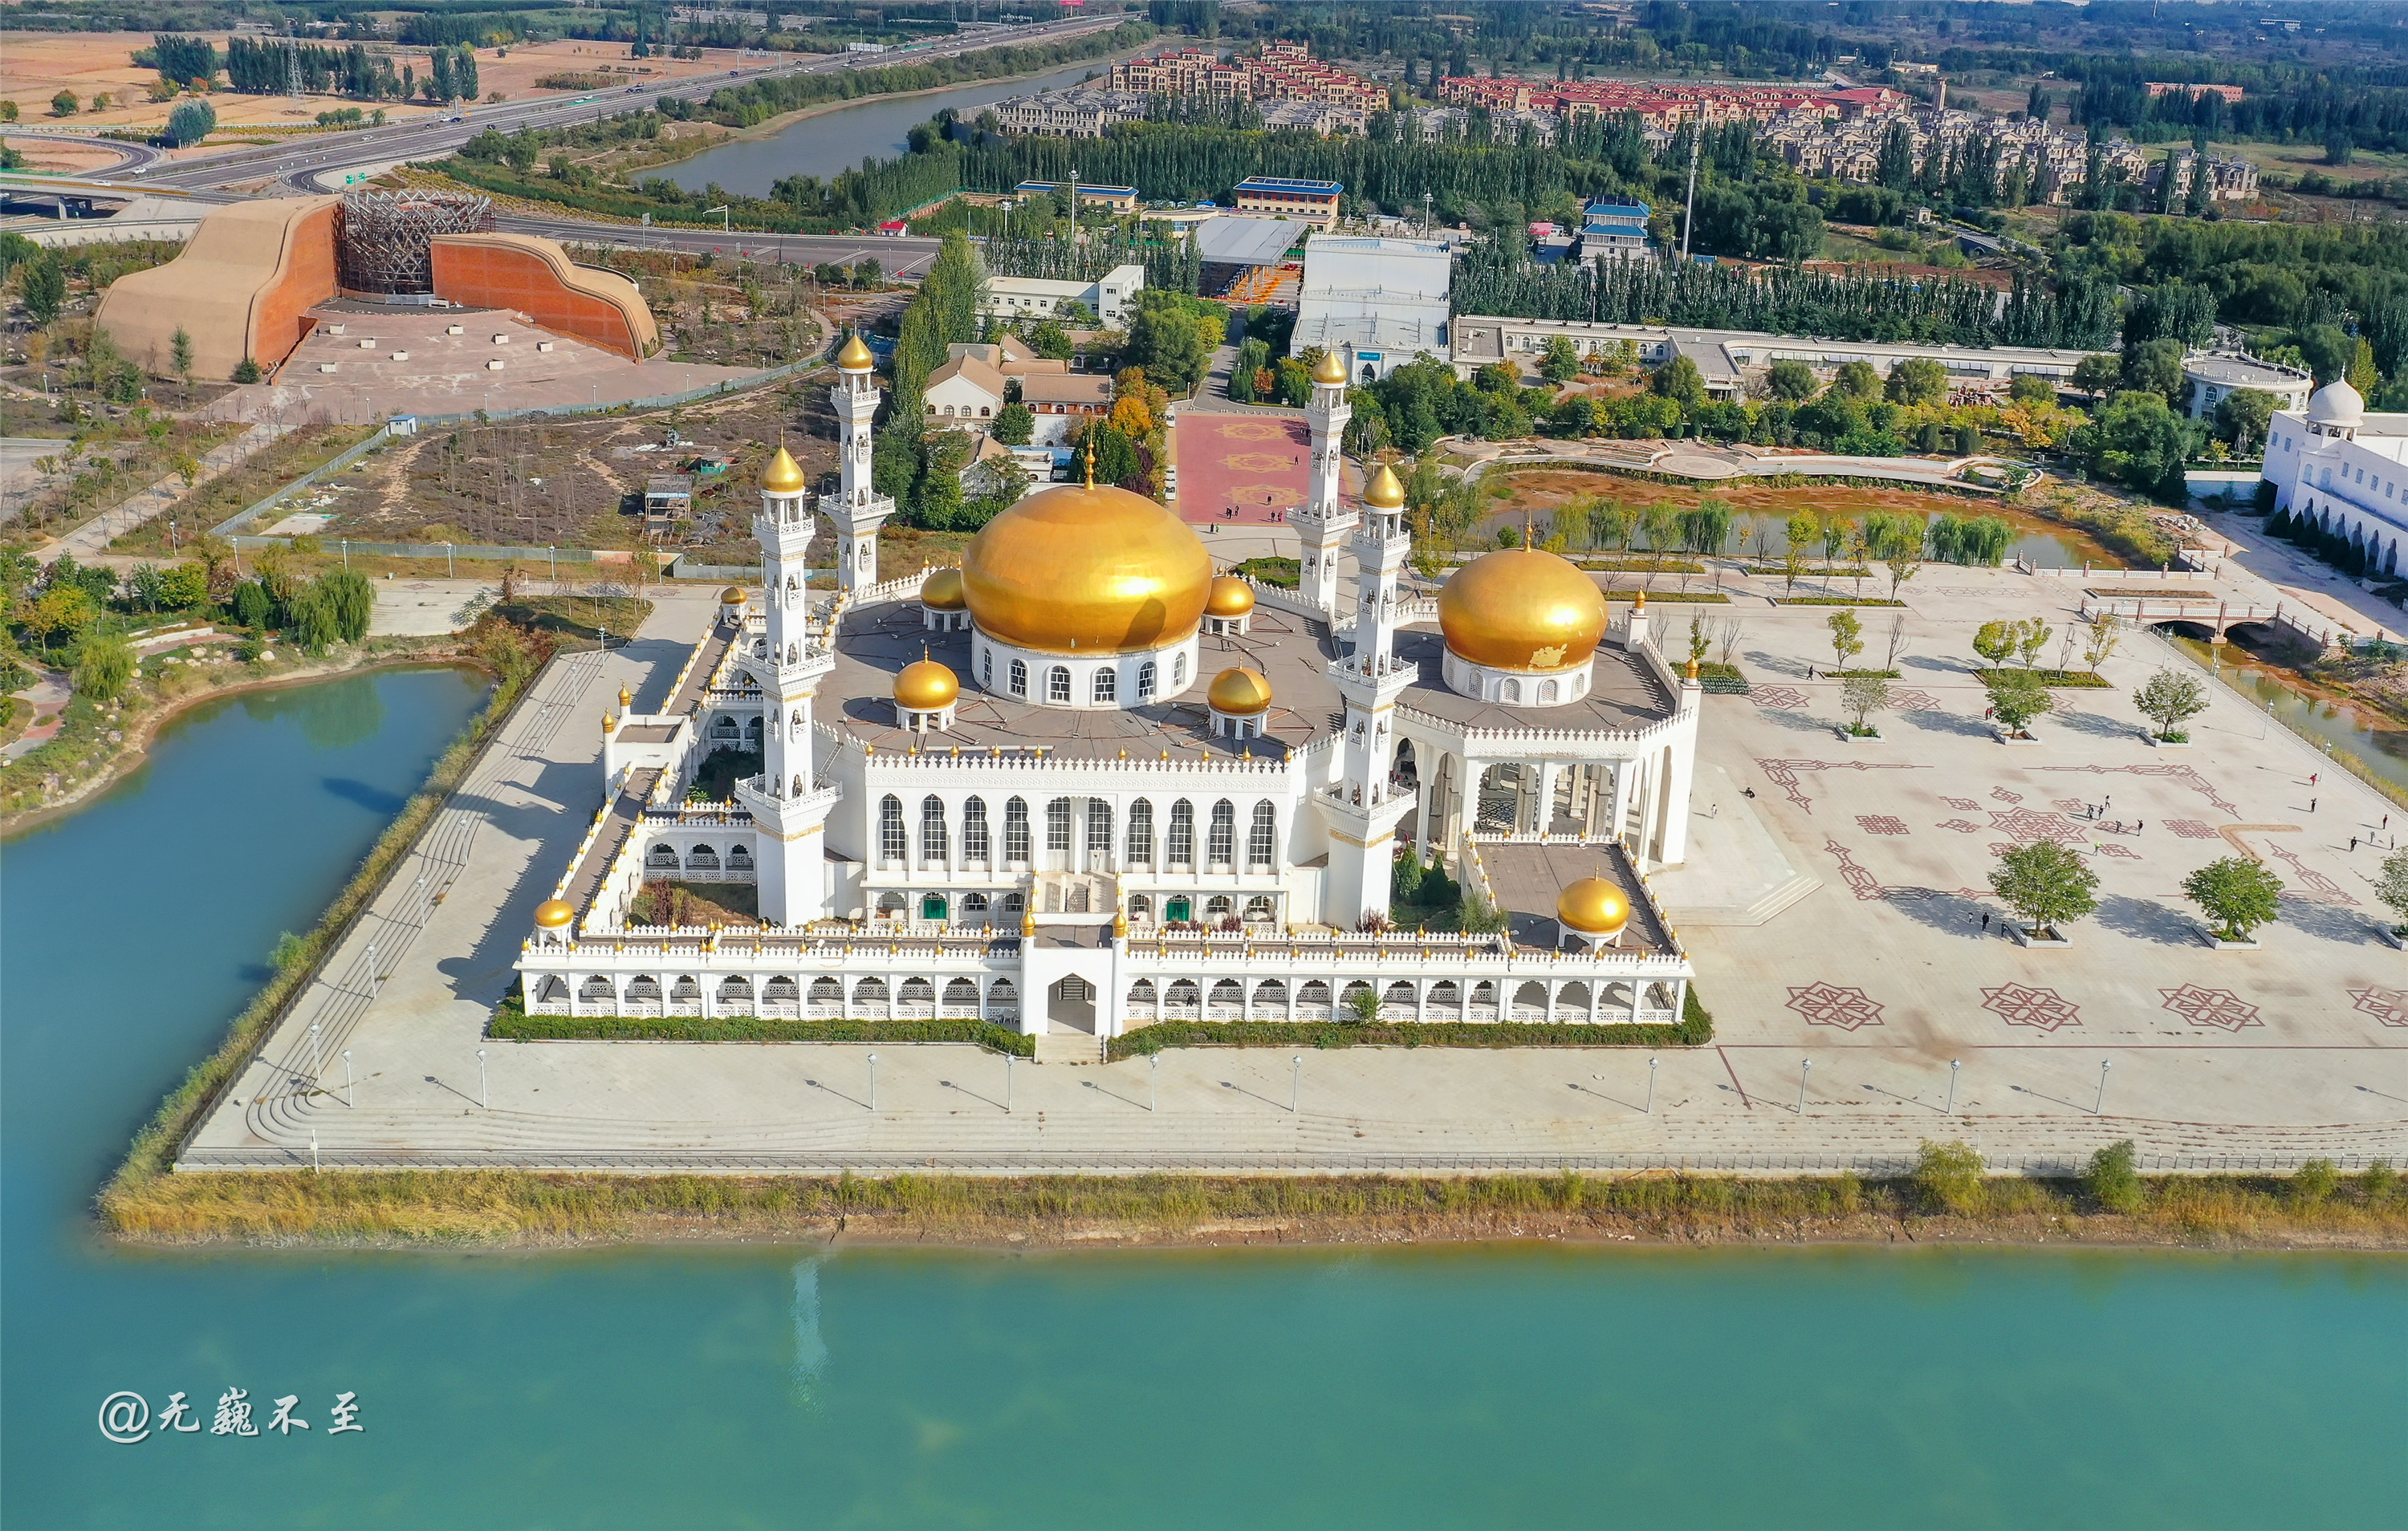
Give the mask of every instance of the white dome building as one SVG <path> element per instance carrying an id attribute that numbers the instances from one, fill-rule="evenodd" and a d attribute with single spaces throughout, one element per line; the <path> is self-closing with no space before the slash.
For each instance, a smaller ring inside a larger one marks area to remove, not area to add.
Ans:
<path id="1" fill-rule="evenodd" d="M 2262 477 L 2272 489 L 2273 508 L 2350 545 L 2370 578 L 2399 579 L 2408 568 L 2408 414 L 2368 411 L 2361 393 L 2343 379 L 2317 389 L 2301 410 L 2277 410 L 2271 419 Z"/>

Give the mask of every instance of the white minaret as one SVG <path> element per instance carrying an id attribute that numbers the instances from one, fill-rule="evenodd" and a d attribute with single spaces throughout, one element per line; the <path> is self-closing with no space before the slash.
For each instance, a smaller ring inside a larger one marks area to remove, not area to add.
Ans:
<path id="1" fill-rule="evenodd" d="M 1418 666 L 1395 658 L 1394 638 L 1398 621 L 1398 581 L 1412 547 L 1403 524 L 1404 487 L 1384 463 L 1372 477 L 1351 547 L 1359 572 L 1354 652 L 1328 665 L 1344 703 L 1344 732 L 1339 780 L 1315 796 L 1332 838 L 1324 919 L 1348 929 L 1369 915 L 1389 910 L 1395 829 L 1415 799 L 1391 791 L 1388 779 L 1395 745 L 1395 708 L 1401 694 L 1418 679 Z"/>
<path id="2" fill-rule="evenodd" d="M 1333 351 L 1326 353 L 1312 374 L 1312 400 L 1306 411 L 1312 443 L 1309 499 L 1289 516 L 1301 539 L 1299 594 L 1334 620 L 1338 603 L 1340 543 L 1356 525 L 1355 514 L 1341 500 L 1341 441 L 1352 410 L 1346 402 L 1346 366 Z"/>
<path id="3" fill-rule="evenodd" d="M 757 639 L 747 635 L 738 610 L 735 644 L 745 667 L 758 678 L 764 695 L 763 773 L 738 785 L 738 801 L 752 816 L 758 835 L 756 862 L 761 915 L 771 924 L 796 925 L 825 916 L 826 880 L 824 826 L 838 793 L 815 786 L 811 703 L 819 682 L 834 668 L 834 654 L 810 632 L 809 550 L 816 530 L 804 474 L 781 442 L 761 482 L 762 508 L 753 524 L 764 563 L 764 632 Z"/>
<path id="4" fill-rule="evenodd" d="M 821 507 L 830 519 L 837 536 L 837 577 L 840 590 L 852 592 L 878 583 L 877 537 L 883 521 L 896 509 L 892 498 L 877 495 L 873 489 L 873 424 L 880 398 L 874 377 L 874 358 L 857 334 L 850 338 L 838 358 L 840 380 L 830 394 L 839 427 L 841 449 L 841 492 L 833 507 L 824 498 Z"/>

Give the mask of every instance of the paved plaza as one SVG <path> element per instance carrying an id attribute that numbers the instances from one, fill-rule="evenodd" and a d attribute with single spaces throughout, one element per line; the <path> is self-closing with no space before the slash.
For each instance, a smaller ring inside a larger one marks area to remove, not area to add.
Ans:
<path id="1" fill-rule="evenodd" d="M 1899 705 L 1871 742 L 1840 737 L 1837 683 L 1809 677 L 1829 662 L 1826 608 L 1771 605 L 1779 582 L 1733 580 L 1730 605 L 1650 608 L 1677 652 L 1690 612 L 1744 622 L 1737 657 L 1750 691 L 1707 698 L 1689 863 L 1654 878 L 1715 1020 L 1715 1044 L 1686 1051 L 1367 1049 L 1182 1050 L 1106 1066 L 1016 1063 L 965 1046 L 481 1042 L 536 902 L 550 892 L 598 801 L 598 718 L 624 682 L 644 710 L 665 695 L 716 592 L 673 590 L 629 648 L 556 665 L 378 906 L 189 1150 L 188 1167 L 308 1163 L 403 1164 L 629 1168 L 1311 1169 L 1687 1166 L 1767 1170 L 1899 1164 L 1928 1137 L 1962 1138 L 2003 1167 L 2064 1166 L 2126 1136 L 2169 1166 L 2408 1157 L 2408 956 L 2380 940 L 2372 887 L 2389 804 L 2221 688 L 2186 751 L 2150 746 L 2129 694 L 2160 666 L 2188 663 L 2147 632 L 2129 633 L 2105 670 L 2113 690 L 2064 691 L 2037 744 L 2000 744 L 1985 723 L 1969 637 L 1991 617 L 2071 618 L 2080 580 L 1930 565 L 1912 583 Z M 2047 837 L 2068 844 L 2100 873 L 2102 908 L 2061 950 L 2026 950 L 2005 936 L 1985 880 L 1997 848 Z M 2179 884 L 2200 864 L 2235 852 L 2261 857 L 2286 883 L 2282 917 L 2254 952 L 2212 951 Z M 1862 611 L 1878 659 L 1890 613 Z M 2247 595 L 2238 564 L 2219 586 Z"/>

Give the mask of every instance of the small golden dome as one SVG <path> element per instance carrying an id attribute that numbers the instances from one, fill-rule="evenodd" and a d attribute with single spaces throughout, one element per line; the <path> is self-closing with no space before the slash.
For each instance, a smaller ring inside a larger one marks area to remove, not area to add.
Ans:
<path id="1" fill-rule="evenodd" d="M 1609 621 L 1606 604 L 1595 581 L 1567 560 L 1542 551 L 1517 549 L 1487 553 L 1453 574 L 1438 597 L 1439 619 L 1448 650 L 1468 662 L 1510 670 L 1560 672 L 1589 664 Z"/>
<path id="2" fill-rule="evenodd" d="M 856 332 L 849 339 L 838 354 L 838 363 L 840 368 L 856 371 L 870 370 L 874 365 L 874 356 Z"/>
<path id="3" fill-rule="evenodd" d="M 781 441 L 760 479 L 761 488 L 771 493 L 789 494 L 803 490 L 807 483 L 806 476 Z"/>
<path id="4" fill-rule="evenodd" d="M 623 709 L 632 708 L 633 694 L 630 689 L 624 685 L 619 692 L 620 704 Z"/>
<path id="5" fill-rule="evenodd" d="M 748 598 L 746 592 L 738 586 L 731 586 L 723 591 L 720 599 L 723 605 L 730 607 L 741 607 L 747 604 Z"/>
<path id="6" fill-rule="evenodd" d="M 944 567 L 930 572 L 924 582 L 920 594 L 921 604 L 927 608 L 949 611 L 963 609 L 967 604 L 962 574 L 958 567 Z"/>
<path id="7" fill-rule="evenodd" d="M 1341 384 L 1347 380 L 1346 366 L 1334 351 L 1325 351 L 1323 358 L 1312 369 L 1312 378 L 1313 382 L 1326 385 Z"/>
<path id="8" fill-rule="evenodd" d="M 566 927 L 575 918 L 575 910 L 568 902 L 556 898 L 546 900 L 538 906 L 534 918 L 538 928 L 556 929 Z"/>
<path id="9" fill-rule="evenodd" d="M 1155 502 L 1115 486 L 1064 485 L 1031 494 L 987 522 L 964 551 L 962 571 L 967 604 L 979 631 L 996 641 L 1046 653 L 1112 653 L 1158 649 L 1189 637 L 1200 623 L 1211 578 L 1211 561 L 1196 531 Z"/>
<path id="10" fill-rule="evenodd" d="M 602 730 L 606 735 L 613 733 L 617 725 L 617 718 L 606 712 L 602 720 Z"/>
<path id="11" fill-rule="evenodd" d="M 1226 669 L 1216 676 L 1208 692 L 1208 703 L 1214 711 L 1233 716 L 1254 716 L 1266 711 L 1273 701 L 1272 690 L 1266 677 L 1258 670 L 1239 666 Z"/>
<path id="12" fill-rule="evenodd" d="M 1248 615 L 1257 603 L 1252 587 L 1244 579 L 1225 575 L 1214 578 L 1210 588 L 1205 608 L 1206 614 L 1217 618 L 1233 618 Z"/>
<path id="13" fill-rule="evenodd" d="M 1622 930 L 1631 915 L 1631 899 L 1616 883 L 1601 877 L 1590 876 L 1570 884 L 1560 893 L 1556 908 L 1558 921 L 1570 930 L 1592 936 L 1611 936 Z"/>
<path id="14" fill-rule="evenodd" d="M 898 675 L 894 689 L 894 699 L 898 706 L 915 711 L 935 711 L 953 704 L 959 696 L 959 682 L 953 672 L 942 663 L 925 657 L 906 666 Z"/>
<path id="15" fill-rule="evenodd" d="M 1404 487 L 1389 464 L 1383 463 L 1367 486 L 1364 498 L 1367 505 L 1379 509 L 1398 509 L 1405 504 Z"/>

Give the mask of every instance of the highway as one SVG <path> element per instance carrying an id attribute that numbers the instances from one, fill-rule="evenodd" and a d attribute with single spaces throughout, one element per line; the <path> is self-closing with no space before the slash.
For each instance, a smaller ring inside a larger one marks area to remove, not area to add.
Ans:
<path id="1" fill-rule="evenodd" d="M 917 63 L 1006 45 L 1051 41 L 1109 29 L 1124 18 L 1113 14 L 982 30 L 894 53 L 785 56 L 754 67 L 575 96 L 562 95 L 464 107 L 452 114 L 422 116 L 384 125 L 309 137 L 292 145 L 250 149 L 193 160 L 169 162 L 154 149 L 108 142 L 133 158 L 84 181 L 134 191 L 181 191 L 205 201 L 239 200 L 230 187 L 269 180 L 274 191 L 294 193 L 339 190 L 349 176 L 408 161 L 441 157 L 487 129 L 509 133 L 523 127 L 557 128 L 646 107 L 664 95 L 697 101 L 724 87 L 757 79 Z M 919 275 L 937 251 L 936 240 L 855 236 L 810 236 L 635 227 L 616 222 L 587 222 L 566 214 L 559 217 L 500 217 L 501 228 L 576 243 L 726 253 L 813 264 L 876 257 L 888 274 Z"/>

